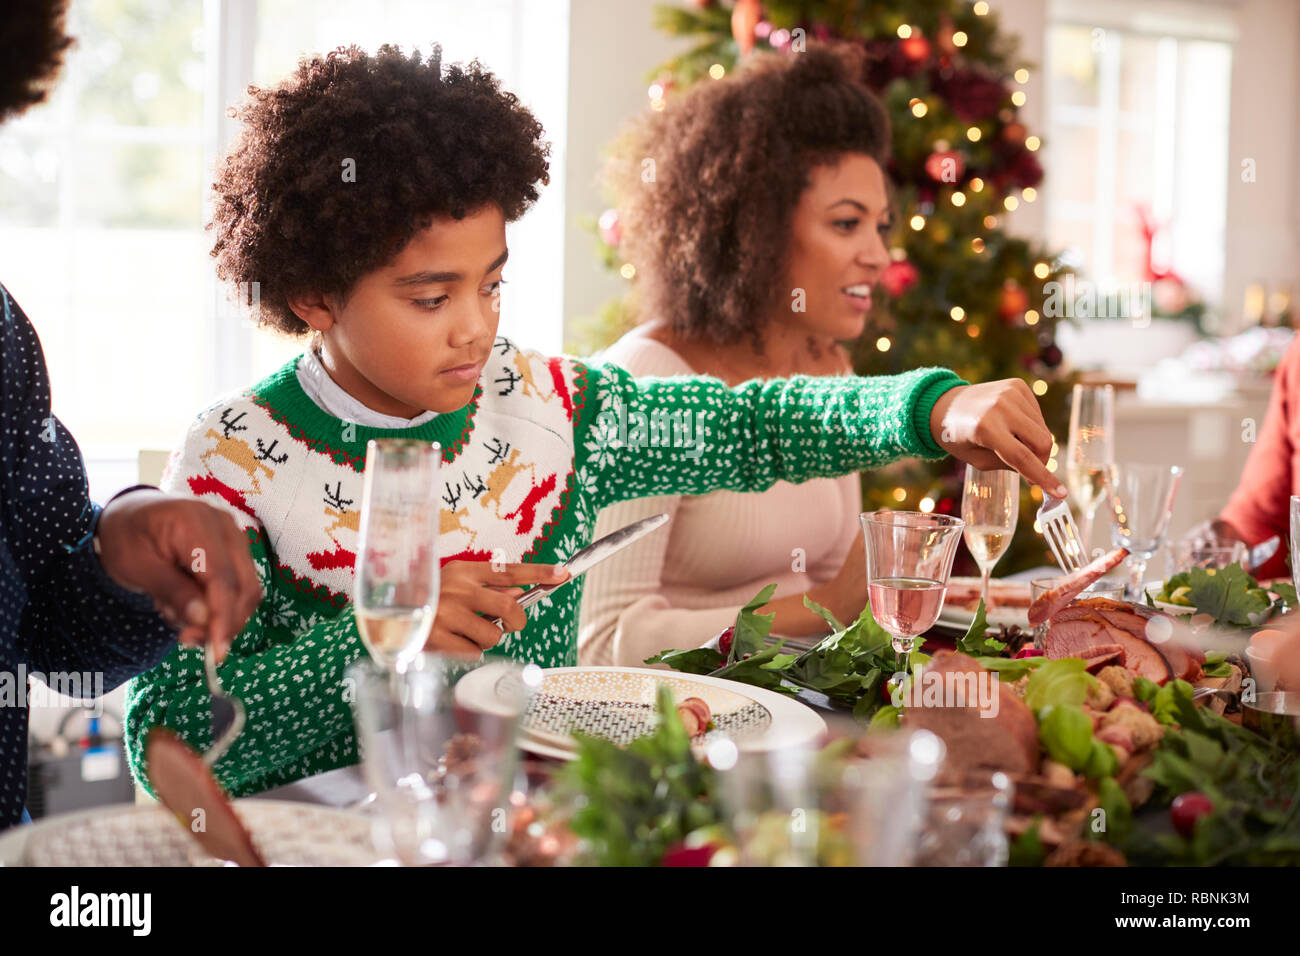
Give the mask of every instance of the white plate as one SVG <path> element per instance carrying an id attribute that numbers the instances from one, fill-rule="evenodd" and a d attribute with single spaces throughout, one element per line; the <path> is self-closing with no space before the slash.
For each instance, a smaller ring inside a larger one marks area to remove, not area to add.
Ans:
<path id="1" fill-rule="evenodd" d="M 947 627 L 964 630 L 968 629 L 974 620 L 975 612 L 954 601 L 949 601 L 946 597 L 944 606 L 936 623 Z M 986 609 L 986 619 L 989 625 L 995 627 L 1002 624 L 1018 626 L 1022 629 L 1028 629 L 1027 607 L 1001 607 L 995 604 L 992 608 Z M 981 580 L 977 577 L 954 576 L 949 579 L 950 592 L 955 585 L 966 589 L 972 587 L 978 588 Z M 1014 579 L 1004 580 L 1000 585 L 1015 584 L 1021 585 L 1025 594 L 1028 594 L 1029 584 Z M 992 593 L 995 597 L 999 586 L 999 581 L 995 579 L 991 584 Z"/>
<path id="2" fill-rule="evenodd" d="M 775 692 L 724 679 L 645 668 L 615 667 L 569 667 L 540 669 L 541 678 L 520 734 L 520 749 L 545 756 L 571 760 L 575 754 L 571 736 L 565 731 L 575 719 L 586 724 L 589 731 L 624 742 L 650 730 L 657 687 L 666 682 L 678 700 L 693 696 L 708 702 L 713 719 L 725 728 L 732 721 L 729 735 L 741 752 L 756 752 L 817 743 L 827 731 L 826 722 L 806 705 Z M 497 688 L 505 672 L 489 664 L 469 673 L 456 684 L 457 703 L 469 709 L 499 712 L 503 704 Z M 725 730 L 715 730 L 695 740 L 700 747 Z"/>
<path id="3" fill-rule="evenodd" d="M 0 866 L 219 866 L 223 863 L 205 853 L 176 818 L 159 805 L 105 807 L 63 814 L 12 829 L 0 837 Z M 232 804 L 269 865 L 304 866 L 360 866 L 380 863 L 383 856 L 374 849 L 369 816 L 304 803 L 242 798 Z"/>

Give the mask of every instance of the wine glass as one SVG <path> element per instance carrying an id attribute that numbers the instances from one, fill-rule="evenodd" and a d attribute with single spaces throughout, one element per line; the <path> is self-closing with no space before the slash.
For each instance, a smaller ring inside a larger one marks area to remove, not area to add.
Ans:
<path id="1" fill-rule="evenodd" d="M 900 656 L 900 669 L 905 670 L 916 637 L 933 626 L 942 609 L 947 583 L 964 522 L 956 517 L 917 512 L 880 510 L 859 515 L 864 534 L 870 603 L 873 617 L 892 637 L 891 646 Z"/>
<path id="2" fill-rule="evenodd" d="M 1111 510 L 1113 546 L 1129 550 L 1130 583 L 1128 601 L 1140 601 L 1143 595 L 1145 572 L 1148 561 L 1161 547 L 1172 512 L 1174 497 L 1183 473 L 1181 466 L 1146 464 L 1112 465 L 1105 469 L 1105 489 Z"/>
<path id="3" fill-rule="evenodd" d="M 1095 386 L 1075 385 L 1073 389 L 1067 453 L 1067 483 L 1071 497 L 1081 517 L 1080 530 L 1085 555 L 1089 555 L 1094 516 L 1105 492 L 1104 468 L 1113 463 L 1114 443 L 1114 391 L 1111 385 Z"/>
<path id="4" fill-rule="evenodd" d="M 361 660 L 347 671 L 354 690 L 353 703 L 365 777 L 375 794 L 375 839 L 379 849 L 407 865 L 470 865 L 490 862 L 498 856 L 511 812 L 509 797 L 518 762 L 517 738 L 520 718 L 527 705 L 531 687 L 525 668 L 502 659 L 485 664 L 439 654 L 418 654 L 399 672 L 371 660 Z M 457 698 L 456 685 L 465 674 L 481 666 L 493 670 L 491 701 L 468 706 Z"/>
<path id="5" fill-rule="evenodd" d="M 964 481 L 961 516 L 965 524 L 963 535 L 966 545 L 980 568 L 982 579 L 982 596 L 986 612 L 990 605 L 989 587 L 991 571 L 1009 546 L 1017 524 L 1019 508 L 1019 474 L 1009 470 L 981 470 L 967 464 Z"/>
<path id="6" fill-rule="evenodd" d="M 438 443 L 393 439 L 368 441 L 363 489 L 352 604 L 362 639 L 374 660 L 400 672 L 423 648 L 435 619 L 439 592 L 440 570 L 437 551 L 438 524 L 440 512 L 437 479 L 442 450 Z"/>

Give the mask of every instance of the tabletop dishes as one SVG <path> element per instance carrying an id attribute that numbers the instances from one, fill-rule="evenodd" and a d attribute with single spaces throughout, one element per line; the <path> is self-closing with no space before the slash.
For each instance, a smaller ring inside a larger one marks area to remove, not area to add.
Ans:
<path id="1" fill-rule="evenodd" d="M 807 706 L 785 695 L 720 678 L 656 670 L 651 668 L 599 667 L 526 668 L 517 675 L 490 663 L 466 676 L 455 687 L 458 704 L 473 711 L 497 707 L 501 699 L 515 694 L 514 680 L 528 680 L 531 692 L 520 721 L 519 748 L 537 755 L 567 760 L 576 756 L 575 730 L 624 746 L 654 731 L 657 719 L 654 707 L 659 686 L 667 684 L 678 704 L 694 696 L 708 705 L 713 727 L 698 735 L 694 743 L 702 750 L 719 737 L 729 737 L 742 753 L 813 744 L 826 733 L 826 722 Z"/>

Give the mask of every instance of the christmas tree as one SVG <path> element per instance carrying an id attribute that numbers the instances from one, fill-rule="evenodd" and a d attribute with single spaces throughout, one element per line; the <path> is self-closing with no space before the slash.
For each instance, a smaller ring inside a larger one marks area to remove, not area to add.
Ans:
<path id="1" fill-rule="evenodd" d="M 1065 443 L 1071 382 L 1055 339 L 1056 318 L 1044 311 L 1045 284 L 1061 280 L 1066 268 L 1043 248 L 1003 232 L 1003 217 L 1023 202 L 1035 202 L 1043 172 L 1036 155 L 1042 143 L 1017 118 L 1030 68 L 1016 60 L 1015 40 L 1003 33 L 985 0 L 737 0 L 734 4 L 697 0 L 692 6 L 660 6 L 655 19 L 661 30 L 699 42 L 648 76 L 651 109 L 690 84 L 717 80 L 758 49 L 796 55 L 817 41 L 842 40 L 860 44 L 866 55 L 865 80 L 891 114 L 894 147 L 888 169 L 899 215 L 890 257 L 865 334 L 851 347 L 858 374 L 886 374 L 929 365 L 949 367 L 971 383 L 1018 377 L 1029 383 L 1057 440 Z M 950 460 L 937 463 L 911 461 L 863 474 L 864 507 L 960 513 L 963 464 Z M 583 353 L 607 344 L 636 323 L 635 272 L 618 255 L 620 228 L 617 209 L 609 209 L 597 223 L 602 260 L 630 280 L 629 294 L 571 330 L 570 348 Z M 1000 575 L 1051 560 L 1034 524 L 1041 491 L 1024 487 L 1016 537 L 997 568 Z M 963 550 L 956 573 L 973 573 L 973 563 Z M 1063 449 L 1054 449 L 1049 468 L 1064 470 Z"/>

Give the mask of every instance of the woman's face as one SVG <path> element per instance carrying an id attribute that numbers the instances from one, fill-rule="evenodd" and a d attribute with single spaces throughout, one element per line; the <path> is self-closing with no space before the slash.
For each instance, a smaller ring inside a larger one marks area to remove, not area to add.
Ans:
<path id="1" fill-rule="evenodd" d="M 849 341 L 861 336 L 872 301 L 872 289 L 890 260 L 885 240 L 892 221 L 883 171 L 875 160 L 863 154 L 847 154 L 835 164 L 814 167 L 809 174 L 809 184 L 801 195 L 793 218 L 787 268 L 788 291 L 773 318 L 816 334 Z"/>

